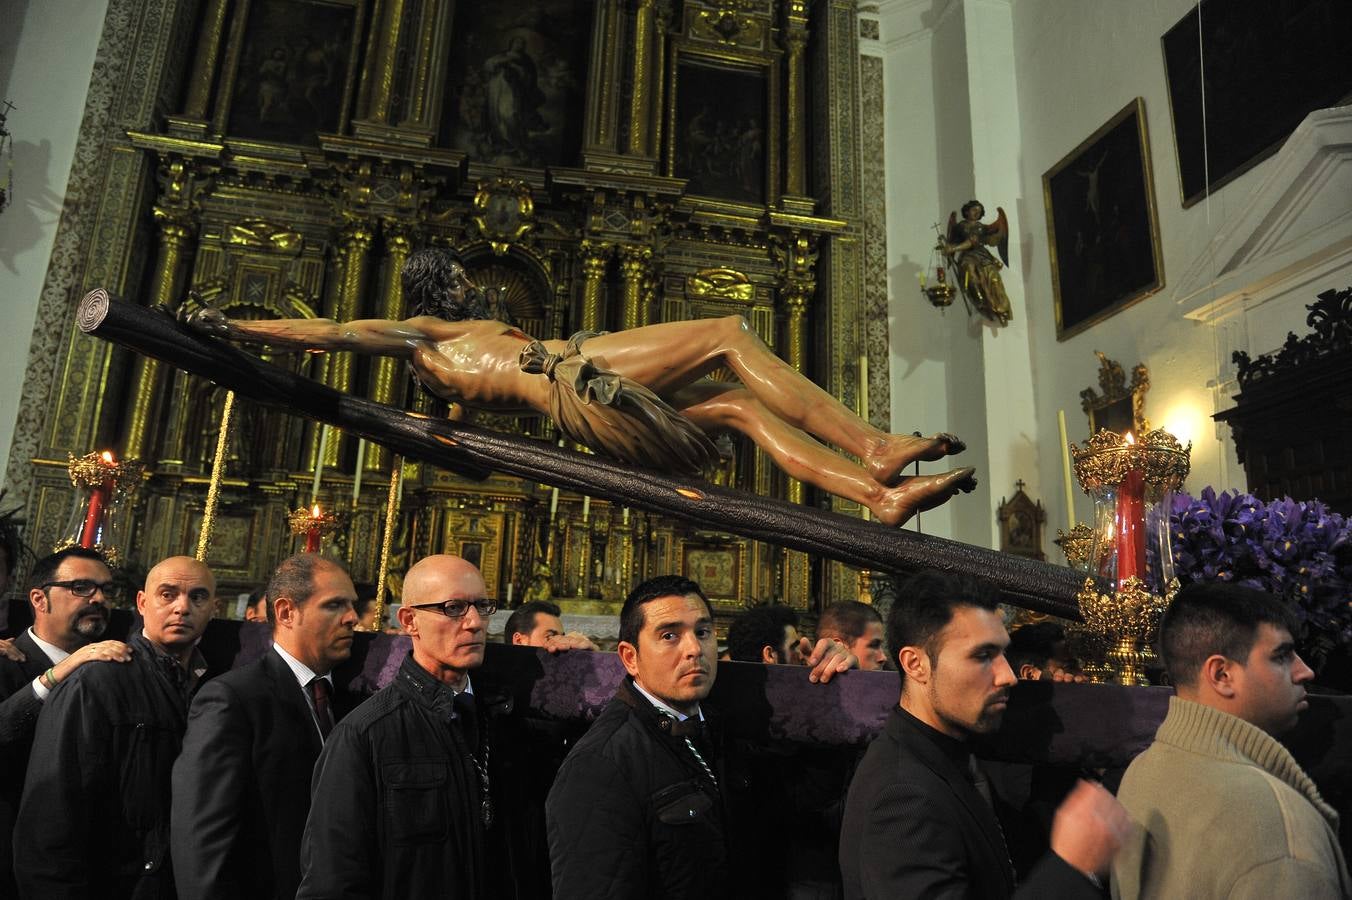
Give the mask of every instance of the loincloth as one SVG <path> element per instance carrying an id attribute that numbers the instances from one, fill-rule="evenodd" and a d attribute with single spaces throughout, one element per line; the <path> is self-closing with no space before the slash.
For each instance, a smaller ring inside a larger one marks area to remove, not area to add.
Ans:
<path id="1" fill-rule="evenodd" d="M 718 458 L 717 450 L 704 432 L 646 387 L 626 377 L 597 367 L 579 351 L 583 342 L 597 333 L 580 331 L 571 337 L 563 354 L 549 354 L 540 341 L 531 341 L 520 353 L 520 366 L 523 373 L 544 375 L 551 382 L 550 415 L 563 433 L 571 440 L 622 461 L 647 467 L 694 474 Z"/>

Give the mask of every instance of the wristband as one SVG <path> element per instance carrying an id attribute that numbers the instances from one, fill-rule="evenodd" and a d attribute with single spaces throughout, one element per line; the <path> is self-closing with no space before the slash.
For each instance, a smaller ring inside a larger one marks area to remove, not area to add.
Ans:
<path id="1" fill-rule="evenodd" d="M 54 667 L 50 667 L 42 676 L 45 686 L 50 690 L 54 689 L 57 684 L 57 680 L 53 676 Z"/>

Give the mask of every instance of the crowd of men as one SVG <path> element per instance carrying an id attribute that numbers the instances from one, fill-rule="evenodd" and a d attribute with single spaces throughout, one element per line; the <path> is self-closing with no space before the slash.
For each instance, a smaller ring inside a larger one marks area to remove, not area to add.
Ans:
<path id="1" fill-rule="evenodd" d="M 1349 897 L 1352 885 L 1339 845 L 1337 815 L 1276 737 L 1296 724 L 1312 672 L 1295 652 L 1291 612 L 1272 596 L 1231 585 L 1192 586 L 1179 593 L 1160 626 L 1163 660 L 1176 691 L 1154 743 L 1127 770 L 1116 795 L 1088 780 L 1073 785 L 1055 810 L 1041 858 L 1019 873 L 997 812 L 1001 801 L 971 743 L 999 727 L 1018 675 L 1074 680 L 1055 634 L 1039 633 L 1015 671 L 996 590 L 976 577 L 923 572 L 905 583 L 885 623 L 868 604 L 844 602 L 824 611 L 814 644 L 785 606 L 758 607 L 737 620 L 727 636 L 731 660 L 808 666 L 808 683 L 827 683 L 851 667 L 897 669 L 900 699 L 848 778 L 819 793 L 820 832 L 783 818 L 784 762 L 729 741 L 708 699 L 720 669 L 712 606 L 697 583 L 675 575 L 650 579 L 632 589 L 620 614 L 618 656 L 626 675 L 605 710 L 579 736 L 552 731 L 556 746 L 524 757 L 511 695 L 477 678 L 495 605 L 476 566 L 453 555 L 428 556 L 407 570 L 397 620 L 412 646 L 390 683 L 359 703 L 334 684 L 333 671 L 352 654 L 359 593 L 340 564 L 312 554 L 286 559 L 264 589 L 272 646 L 258 661 L 222 673 L 208 672 L 197 646 L 217 605 L 209 567 L 183 556 L 153 566 L 135 600 L 139 626 L 126 642 L 104 640 L 115 581 L 100 555 L 76 547 L 39 560 L 28 578 L 33 624 L 0 651 L 0 896 L 51 898 L 697 898 L 785 896 L 782 874 L 808 845 L 826 846 L 831 872 L 819 895 L 849 898 L 1164 897 Z M 503 641 L 558 652 L 595 650 L 586 636 L 565 632 L 558 606 L 537 601 L 514 610 Z M 532 792 L 548 793 L 538 817 L 528 809 Z"/>

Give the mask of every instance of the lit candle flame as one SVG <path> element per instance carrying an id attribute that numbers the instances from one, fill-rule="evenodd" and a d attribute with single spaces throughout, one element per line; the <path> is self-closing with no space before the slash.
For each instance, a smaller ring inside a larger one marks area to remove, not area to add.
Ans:
<path id="1" fill-rule="evenodd" d="M 317 519 L 321 517 L 321 512 L 319 504 L 315 503 L 313 506 L 311 512 L 313 518 Z"/>
<path id="2" fill-rule="evenodd" d="M 112 453 L 106 450 L 101 453 L 101 458 L 103 462 L 110 465 L 114 463 L 114 459 Z"/>
<path id="3" fill-rule="evenodd" d="M 1135 442 L 1132 433 L 1129 431 L 1125 433 L 1125 442 L 1130 445 L 1134 445 Z"/>

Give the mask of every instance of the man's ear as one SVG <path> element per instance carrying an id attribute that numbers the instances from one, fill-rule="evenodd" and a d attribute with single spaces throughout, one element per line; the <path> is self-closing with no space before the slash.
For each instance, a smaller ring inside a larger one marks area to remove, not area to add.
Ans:
<path id="1" fill-rule="evenodd" d="M 622 641 L 618 643 L 617 652 L 621 661 L 629 675 L 636 677 L 638 673 L 638 650 L 636 646 L 626 641 Z"/>
<path id="2" fill-rule="evenodd" d="M 1021 680 L 1040 680 L 1042 676 L 1042 672 L 1040 668 L 1030 663 L 1024 663 L 1018 668 L 1017 677 Z"/>
<path id="3" fill-rule="evenodd" d="M 767 664 L 776 664 L 780 662 L 774 648 L 768 645 L 762 646 L 761 657 L 761 662 Z"/>
<path id="4" fill-rule="evenodd" d="M 416 636 L 418 632 L 414 624 L 415 620 L 414 611 L 406 606 L 402 605 L 397 609 L 396 618 L 403 631 L 411 636 Z"/>
<path id="5" fill-rule="evenodd" d="M 930 663 L 928 654 L 924 652 L 922 648 L 913 646 L 904 646 L 897 653 L 899 670 L 904 674 L 907 681 L 922 684 L 928 683 L 930 676 Z"/>
<path id="6" fill-rule="evenodd" d="M 144 590 L 138 590 L 136 598 L 136 606 L 137 610 L 142 616 L 144 619 L 147 596 Z"/>
<path id="7" fill-rule="evenodd" d="M 1220 654 L 1213 654 L 1206 659 L 1201 666 L 1198 675 L 1198 687 L 1203 688 L 1220 697 L 1233 700 L 1236 696 L 1235 669 L 1238 663 Z"/>
<path id="8" fill-rule="evenodd" d="M 274 623 L 279 626 L 290 627 L 294 625 L 297 612 L 297 608 L 294 599 L 284 595 L 273 600 Z"/>
<path id="9" fill-rule="evenodd" d="M 35 612 L 47 612 L 49 602 L 45 593 L 41 588 L 34 588 L 29 593 L 30 602 Z"/>
<path id="10" fill-rule="evenodd" d="M 521 633 L 522 632 L 514 632 L 511 637 L 511 645 L 527 645 L 529 641 L 529 636 Z"/>

